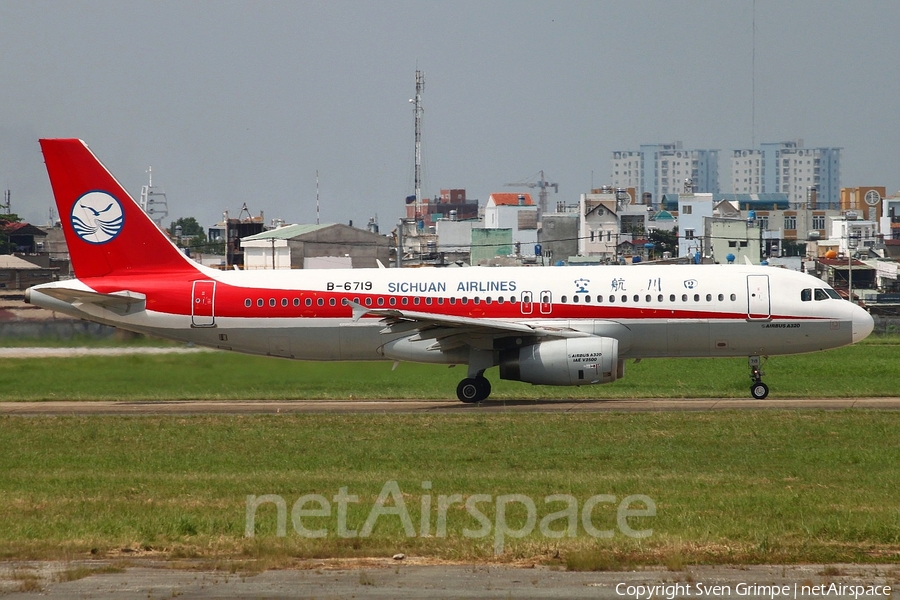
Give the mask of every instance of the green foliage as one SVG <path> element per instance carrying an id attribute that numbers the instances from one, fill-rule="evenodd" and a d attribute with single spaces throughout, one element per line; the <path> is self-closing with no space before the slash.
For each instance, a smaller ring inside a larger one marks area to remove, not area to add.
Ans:
<path id="1" fill-rule="evenodd" d="M 206 233 L 203 228 L 194 217 L 182 217 L 171 223 L 169 232 L 172 236 L 176 236 L 176 228 L 181 226 L 181 236 L 179 243 L 185 247 L 198 249 L 201 251 L 206 251 L 207 241 Z"/>
<path id="2" fill-rule="evenodd" d="M 672 253 L 672 256 L 677 256 L 678 249 L 677 230 L 673 231 L 668 231 L 660 229 L 656 229 L 648 234 L 648 241 L 654 243 L 654 256 L 661 257 L 663 252 L 667 251 Z"/>

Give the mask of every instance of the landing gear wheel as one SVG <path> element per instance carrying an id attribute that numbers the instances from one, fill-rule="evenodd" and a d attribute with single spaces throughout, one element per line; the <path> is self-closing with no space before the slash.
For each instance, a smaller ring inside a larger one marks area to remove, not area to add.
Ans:
<path id="1" fill-rule="evenodd" d="M 768 386 L 760 381 L 753 384 L 750 389 L 751 395 L 756 399 L 761 400 L 766 398 L 769 392 Z"/>
<path id="2" fill-rule="evenodd" d="M 762 364 L 761 356 L 755 355 L 748 358 L 748 364 L 751 372 L 750 377 L 752 381 L 750 392 L 753 398 L 760 400 L 764 399 L 768 396 L 769 390 L 768 386 L 762 382 L 762 377 L 765 373 L 761 370 Z"/>
<path id="3" fill-rule="evenodd" d="M 458 399 L 465 403 L 477 403 L 482 401 L 490 395 L 491 391 L 491 384 L 485 377 L 475 377 L 463 379 L 459 384 L 457 388 L 457 393 Z"/>

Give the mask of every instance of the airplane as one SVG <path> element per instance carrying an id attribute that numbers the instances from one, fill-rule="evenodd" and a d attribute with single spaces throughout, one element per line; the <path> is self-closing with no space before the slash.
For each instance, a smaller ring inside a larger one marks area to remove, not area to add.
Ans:
<path id="1" fill-rule="evenodd" d="M 26 290 L 26 302 L 68 315 L 158 337 L 244 353 L 313 361 L 353 361 L 386 360 L 467 366 L 467 375 L 456 388 L 459 400 L 473 404 L 488 399 L 492 387 L 484 372 L 498 365 L 500 378 L 540 385 L 575 386 L 610 383 L 624 376 L 625 360 L 661 357 L 748 357 L 752 398 L 764 399 L 770 390 L 762 380 L 762 357 L 818 351 L 859 342 L 873 332 L 874 320 L 862 307 L 841 298 L 833 288 L 811 275 L 773 267 L 745 265 L 676 265 L 557 267 L 476 267 L 449 269 L 215 270 L 188 259 L 145 213 L 80 139 L 44 139 L 40 142 L 76 278 L 37 285 Z"/>

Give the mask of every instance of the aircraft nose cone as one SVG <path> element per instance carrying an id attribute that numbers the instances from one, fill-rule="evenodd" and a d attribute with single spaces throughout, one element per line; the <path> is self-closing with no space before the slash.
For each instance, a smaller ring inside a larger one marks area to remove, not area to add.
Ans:
<path id="1" fill-rule="evenodd" d="M 852 322 L 852 342 L 856 343 L 866 338 L 874 330 L 874 320 L 870 314 L 865 310 L 857 305 L 853 305 Z"/>

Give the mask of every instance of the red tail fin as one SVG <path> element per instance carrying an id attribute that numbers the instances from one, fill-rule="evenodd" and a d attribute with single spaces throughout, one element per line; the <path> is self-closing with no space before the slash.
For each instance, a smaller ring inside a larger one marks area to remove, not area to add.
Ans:
<path id="1" fill-rule="evenodd" d="M 42 139 L 40 142 L 75 274 L 79 278 L 97 277 L 112 274 L 170 271 L 197 271 L 194 266 L 144 212 L 94 155 L 83 141 L 76 139 Z"/>

